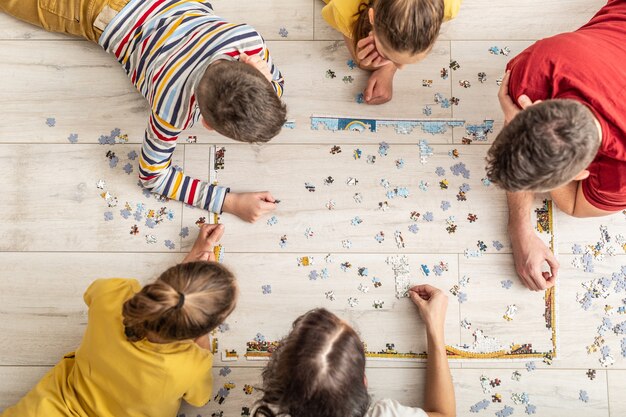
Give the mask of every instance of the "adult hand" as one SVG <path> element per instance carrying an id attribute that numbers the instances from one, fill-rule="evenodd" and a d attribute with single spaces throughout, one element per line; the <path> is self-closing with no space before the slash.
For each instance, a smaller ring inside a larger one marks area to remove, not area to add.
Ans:
<path id="1" fill-rule="evenodd" d="M 533 105 L 542 102 L 539 100 L 532 102 L 528 96 L 524 95 L 519 96 L 516 104 L 510 96 L 509 93 L 510 70 L 507 70 L 504 76 L 498 92 L 498 99 L 504 115 L 504 124 L 505 126 L 509 124 L 521 110 L 525 109 Z"/>
<path id="2" fill-rule="evenodd" d="M 276 200 L 268 191 L 263 192 L 239 193 L 228 193 L 224 201 L 223 210 L 225 212 L 233 214 L 245 221 L 250 222 L 254 222 L 264 215 L 272 211 L 276 208 Z"/>
<path id="3" fill-rule="evenodd" d="M 526 287 L 533 291 L 540 291 L 554 286 L 560 265 L 551 251 L 535 233 L 532 229 L 525 229 L 523 230 L 509 230 L 513 251 L 514 260 L 517 273 Z M 541 271 L 545 261 L 549 266 L 551 271 Z"/>
<path id="4" fill-rule="evenodd" d="M 367 104 L 378 105 L 390 101 L 393 95 L 393 80 L 396 70 L 394 65 L 388 65 L 377 70 L 371 73 L 368 83 L 364 92 L 364 99 Z"/>
<path id="5" fill-rule="evenodd" d="M 358 41 L 357 46 L 356 57 L 360 67 L 363 69 L 368 69 L 373 70 L 387 65 L 392 62 L 381 56 L 376 47 L 374 37 L 372 31 L 368 36 Z"/>
<path id="6" fill-rule="evenodd" d="M 443 333 L 448 301 L 447 295 L 441 290 L 430 285 L 424 284 L 415 286 L 409 289 L 409 296 L 418 308 L 419 312 L 429 331 L 434 331 Z"/>
<path id="7" fill-rule="evenodd" d="M 270 71 L 266 61 L 265 61 L 258 55 L 254 55 L 250 56 L 245 53 L 239 55 L 240 62 L 247 64 L 251 66 L 257 70 L 270 82 L 272 81 L 272 75 Z"/>
<path id="8" fill-rule="evenodd" d="M 203 261 L 215 261 L 215 257 L 213 249 L 218 243 L 224 233 L 225 228 L 223 224 L 203 224 L 191 250 L 182 262 L 182 263 Z"/>

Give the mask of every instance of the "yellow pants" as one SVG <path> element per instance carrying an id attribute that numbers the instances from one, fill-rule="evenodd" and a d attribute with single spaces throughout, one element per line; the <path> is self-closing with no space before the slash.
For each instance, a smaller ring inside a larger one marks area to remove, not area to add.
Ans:
<path id="1" fill-rule="evenodd" d="M 85 38 L 92 41 L 97 42 L 106 25 L 130 0 L 0 0 L 0 11 L 19 19 L 52 32 L 64 33 Z"/>

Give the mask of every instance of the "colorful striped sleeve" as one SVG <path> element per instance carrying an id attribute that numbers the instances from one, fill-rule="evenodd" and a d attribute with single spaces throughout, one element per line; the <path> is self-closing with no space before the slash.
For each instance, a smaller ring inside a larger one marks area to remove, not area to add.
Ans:
<path id="1" fill-rule="evenodd" d="M 139 176 L 143 187 L 155 193 L 216 213 L 221 214 L 225 196 L 231 189 L 215 185 L 185 175 L 182 171 L 171 166 L 172 155 L 175 149 L 177 140 L 181 131 L 162 119 L 157 114 L 152 113 L 146 130 L 139 160 Z"/>
<path id="2" fill-rule="evenodd" d="M 284 78 L 281 73 L 278 69 L 273 63 L 269 50 L 266 46 L 262 54 L 262 58 L 266 61 L 270 71 L 272 75 L 272 85 L 277 93 L 278 97 L 282 97 L 283 93 L 284 85 Z"/>

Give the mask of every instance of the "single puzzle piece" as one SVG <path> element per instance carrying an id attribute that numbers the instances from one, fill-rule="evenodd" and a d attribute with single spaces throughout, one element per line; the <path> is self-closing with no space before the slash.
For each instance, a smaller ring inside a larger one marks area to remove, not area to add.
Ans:
<path id="1" fill-rule="evenodd" d="M 78 141 L 78 134 L 73 133 L 68 136 L 68 141 L 72 144 L 76 144 Z"/>
<path id="2" fill-rule="evenodd" d="M 174 243 L 170 240 L 166 240 L 165 239 L 164 244 L 168 249 L 173 250 L 175 249 L 175 243 Z"/>
<path id="3" fill-rule="evenodd" d="M 189 228 L 187 227 L 182 227 L 180 232 L 179 235 L 182 238 L 186 238 L 189 234 Z"/>
<path id="4" fill-rule="evenodd" d="M 478 413 L 480 411 L 484 410 L 489 407 L 490 403 L 491 404 L 489 400 L 485 399 L 484 399 L 479 402 L 475 404 L 470 407 L 470 412 L 474 413 Z"/>
<path id="5" fill-rule="evenodd" d="M 104 220 L 107 221 L 112 221 L 113 219 L 113 213 L 109 211 L 108 211 L 104 213 Z"/>
<path id="6" fill-rule="evenodd" d="M 272 289 L 271 285 L 267 284 L 269 285 L 262 285 L 262 291 L 264 295 L 267 295 L 272 293 Z"/>
<path id="7" fill-rule="evenodd" d="M 514 411 L 514 409 L 513 408 L 509 406 L 505 406 L 503 409 L 495 413 L 497 417 L 508 417 L 512 415 Z"/>
<path id="8" fill-rule="evenodd" d="M 385 236 L 383 231 L 380 231 L 379 233 L 375 235 L 375 239 L 378 243 L 382 243 L 384 240 Z"/>
<path id="9" fill-rule="evenodd" d="M 47 118 L 46 121 L 46 125 L 49 127 L 55 127 L 56 123 L 56 119 L 54 118 Z"/>
<path id="10" fill-rule="evenodd" d="M 412 233 L 417 234 L 419 230 L 419 226 L 418 228 L 417 224 L 411 224 L 408 228 L 408 230 Z"/>
<path id="11" fill-rule="evenodd" d="M 129 163 L 127 163 L 123 168 L 124 172 L 128 175 L 129 175 L 133 172 L 133 168 L 131 164 Z"/>
<path id="12" fill-rule="evenodd" d="M 443 211 L 447 211 L 451 206 L 449 201 L 442 201 L 440 206 Z"/>
<path id="13" fill-rule="evenodd" d="M 527 362 L 525 365 L 527 372 L 530 372 L 536 370 L 536 363 L 534 362 Z"/>
<path id="14" fill-rule="evenodd" d="M 348 300 L 348 302 L 349 306 L 353 308 L 357 306 L 359 302 L 357 298 L 353 297 L 349 297 Z"/>
<path id="15" fill-rule="evenodd" d="M 278 34 L 283 38 L 286 38 L 288 35 L 288 31 L 285 27 L 281 27 L 279 30 Z"/>
<path id="16" fill-rule="evenodd" d="M 536 412 L 536 406 L 531 404 L 527 404 L 525 408 L 525 413 L 529 415 L 537 413 Z"/>
<path id="17" fill-rule="evenodd" d="M 402 169 L 404 167 L 405 163 L 405 161 L 401 158 L 395 161 L 396 167 L 398 169 Z"/>
<path id="18" fill-rule="evenodd" d="M 528 393 L 524 392 L 520 393 L 513 393 L 511 394 L 511 398 L 516 405 L 528 404 L 529 402 L 529 397 Z"/>
<path id="19" fill-rule="evenodd" d="M 363 221 L 359 216 L 355 216 L 351 221 L 351 225 L 354 226 L 360 225 Z"/>
<path id="20" fill-rule="evenodd" d="M 126 209 L 122 209 L 121 211 L 120 209 L 120 214 L 124 219 L 128 219 L 132 214 L 131 214 L 130 210 Z"/>
<path id="21" fill-rule="evenodd" d="M 336 299 L 336 295 L 335 297 L 334 291 L 330 290 L 332 291 L 325 292 L 325 296 L 328 300 L 333 301 L 337 300 Z"/>
<path id="22" fill-rule="evenodd" d="M 230 367 L 224 367 L 220 369 L 219 374 L 220 376 L 225 377 L 229 375 L 232 371 L 231 371 Z"/>
<path id="23" fill-rule="evenodd" d="M 501 283 L 502 287 L 506 289 L 510 289 L 512 287 L 513 283 L 513 281 L 509 280 L 502 280 Z"/>
<path id="24" fill-rule="evenodd" d="M 579 400 L 586 403 L 589 401 L 589 397 L 587 392 L 584 390 L 580 390 L 579 393 Z"/>

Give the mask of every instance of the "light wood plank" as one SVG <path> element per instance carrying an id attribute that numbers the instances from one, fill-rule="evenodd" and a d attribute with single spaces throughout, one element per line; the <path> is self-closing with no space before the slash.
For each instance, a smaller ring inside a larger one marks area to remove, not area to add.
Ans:
<path id="1" fill-rule="evenodd" d="M 610 415 L 613 416 L 621 416 L 626 415 L 626 393 L 624 385 L 624 381 L 626 380 L 626 371 L 607 371 L 608 385 L 608 391 Z"/>
<path id="2" fill-rule="evenodd" d="M 391 267 L 385 263 L 387 256 L 366 254 L 331 254 L 333 261 L 329 263 L 325 261 L 325 255 L 313 254 L 314 262 L 312 266 L 298 266 L 298 259 L 303 256 L 311 256 L 306 253 L 276 254 L 238 254 L 226 252 L 225 264 L 231 267 L 239 278 L 241 289 L 239 308 L 227 320 L 231 330 L 217 335 L 221 349 L 236 349 L 240 356 L 237 366 L 254 366 L 255 362 L 248 361 L 243 358 L 247 341 L 252 341 L 259 332 L 268 340 L 278 340 L 287 334 L 293 321 L 300 315 L 316 307 L 327 308 L 351 323 L 358 332 L 370 351 L 384 350 L 387 343 L 394 343 L 398 352 L 425 352 L 426 342 L 423 326 L 415 308 L 409 299 L 395 299 L 394 276 Z M 447 288 L 455 284 L 458 278 L 456 255 L 424 255 L 408 255 L 411 271 L 411 284 L 426 283 Z M 446 321 L 447 343 L 454 344 L 459 340 L 458 303 L 451 298 Z M 432 267 L 442 261 L 448 264 L 449 270 L 440 276 L 421 277 L 417 270 L 422 262 Z M 424 366 L 419 363 L 390 361 L 389 366 Z M 340 268 L 343 262 L 350 262 L 353 266 L 345 272 Z M 358 299 L 358 305 L 351 307 L 348 302 L 349 296 Z M 375 309 L 372 304 L 378 300 L 385 302 L 381 309 Z M 359 267 L 367 268 L 367 276 L 358 276 Z M 271 285 L 271 294 L 263 294 L 263 285 Z M 382 285 L 377 289 L 371 280 L 378 277 Z M 325 294 L 330 291 L 334 292 L 335 300 L 328 299 Z M 322 269 L 327 269 L 329 278 L 321 278 Z M 315 270 L 320 276 L 312 280 L 309 275 Z M 358 289 L 361 284 L 367 287 L 367 294 Z M 219 365 L 221 358 L 215 357 L 215 363 Z M 387 362 L 379 362 L 381 366 L 387 366 Z"/>
<path id="3" fill-rule="evenodd" d="M 6 58 L 0 63 L 0 87 L 3 92 L 0 105 L 4 110 L 3 122 L 0 128 L 0 143 L 26 142 L 31 143 L 68 143 L 68 136 L 72 133 L 78 134 L 78 143 L 97 143 L 100 135 L 107 135 L 115 127 L 119 128 L 135 142 L 140 142 L 147 123 L 148 105 L 128 80 L 120 65 L 97 45 L 85 42 L 38 41 L 19 42 L 2 41 L 0 46 Z M 48 118 L 56 119 L 56 127 L 49 127 L 46 123 Z"/>
<path id="4" fill-rule="evenodd" d="M 134 88 L 118 64 L 96 45 L 80 42 L 30 41 L 24 44 L 6 41 L 0 45 L 9 58 L 0 64 L 1 84 L 4 93 L 0 103 L 5 110 L 5 122 L 0 129 L 0 142 L 24 142 L 67 143 L 69 134 L 77 133 L 79 143 L 97 143 L 98 138 L 115 127 L 120 127 L 133 143 L 141 143 L 147 122 L 148 108 L 146 101 Z M 341 132 L 330 134 L 323 130 L 312 132 L 310 118 L 312 114 L 344 115 L 353 117 L 404 118 L 423 118 L 422 107 L 428 103 L 432 104 L 436 91 L 450 97 L 449 81 L 438 78 L 440 68 L 448 64 L 450 47 L 447 42 L 438 44 L 426 62 L 400 72 L 396 78 L 394 101 L 383 106 L 369 106 L 355 102 L 355 96 L 365 88 L 368 74 L 357 69 L 351 70 L 346 63 L 350 56 L 342 44 L 330 42 L 292 42 L 270 42 L 270 48 L 277 64 L 286 77 L 285 100 L 289 109 L 289 119 L 296 121 L 296 130 L 285 129 L 274 142 L 308 143 L 312 140 L 327 143 L 343 138 L 356 142 L 376 138 L 382 134 L 359 135 L 354 132 Z M 199 125 L 182 135 L 198 135 L 201 142 L 233 143 L 228 139 L 207 131 Z M 423 135 L 418 130 L 409 135 L 398 135 L 389 131 L 395 141 L 414 142 Z M 433 106 L 432 118 L 451 118 L 451 110 Z M 420 88 L 421 80 L 426 76 L 433 81 L 433 88 Z M 451 141 L 451 132 L 433 139 L 443 143 Z M 47 118 L 56 118 L 56 126 L 52 128 L 46 125 Z M 336 79 L 327 78 L 325 72 L 330 69 L 335 71 Z M 353 83 L 342 82 L 344 76 L 353 76 Z"/>
<path id="5" fill-rule="evenodd" d="M 229 229 L 223 243 L 232 251 L 274 252 L 279 251 L 361 251 L 395 253 L 410 252 L 425 253 L 435 250 L 441 253 L 462 253 L 467 249 L 477 249 L 477 239 L 485 241 L 490 252 L 496 252 L 491 242 L 499 239 L 505 247 L 502 251 L 509 251 L 504 226 L 506 222 L 506 204 L 503 193 L 492 186 L 485 187 L 481 182 L 485 147 L 473 146 L 460 148 L 461 158 L 453 159 L 447 153 L 454 147 L 443 145 L 433 145 L 434 155 L 426 164 L 419 163 L 419 148 L 414 145 L 390 145 L 387 156 L 381 158 L 375 145 L 357 146 L 362 152 L 361 160 L 354 160 L 352 153 L 356 147 L 341 145 L 342 152 L 335 155 L 330 154 L 331 146 L 281 146 L 269 145 L 256 148 L 244 145 L 226 146 L 225 169 L 217 174 L 220 184 L 232 187 L 232 191 L 270 190 L 281 201 L 274 214 L 279 222 L 273 226 L 267 225 L 267 216 L 252 226 L 224 213 L 223 220 Z M 388 190 L 381 185 L 382 178 L 390 183 L 389 191 L 397 187 L 408 187 L 409 198 L 386 196 Z M 450 168 L 460 162 L 464 163 L 471 174 L 469 179 L 453 175 Z M 469 184 L 471 189 L 467 194 L 467 201 L 458 202 L 456 196 L 463 183 Z M 446 229 L 449 216 L 456 216 L 457 233 L 449 234 Z M 396 230 L 400 231 L 406 247 L 399 250 L 393 237 Z M 279 239 L 285 233 L 288 237 L 288 246 L 282 250 L 279 246 Z M 370 165 L 364 161 L 367 155 L 377 155 L 376 163 Z M 434 222 L 423 221 L 423 215 L 429 211 L 433 213 Z M 397 170 L 395 162 L 399 157 L 405 160 L 405 167 Z M 449 181 L 449 189 L 441 190 L 438 182 L 444 179 Z M 379 202 L 388 201 L 390 208 L 386 211 L 379 210 Z M 415 223 L 409 218 L 413 210 L 422 214 Z M 374 237 L 382 230 L 386 239 L 379 244 Z M 341 242 L 348 238 L 352 243 L 352 249 L 344 249 Z M 436 167 L 444 167 L 445 175 L 439 178 L 435 173 Z M 316 192 L 309 192 L 305 187 L 306 181 L 316 186 Z M 364 221 L 355 227 L 350 223 L 356 215 Z M 346 181 L 351 176 L 359 181 L 356 186 L 347 185 Z M 470 223 L 467 218 L 470 212 L 479 216 L 476 222 Z M 419 187 L 421 180 L 429 183 L 428 191 L 422 191 Z M 445 212 L 441 207 L 442 201 L 448 201 L 452 207 Z M 328 210 L 325 206 L 332 199 L 336 204 L 335 210 Z M 358 204 L 353 198 L 355 193 L 362 194 L 363 202 Z M 311 239 L 305 236 L 306 228 L 311 228 L 315 234 Z M 331 175 L 335 183 L 326 186 L 323 180 Z M 408 230 L 413 223 L 420 229 L 415 235 Z"/>
<path id="6" fill-rule="evenodd" d="M 503 126 L 503 117 L 497 97 L 499 87 L 496 81 L 502 78 L 507 62 L 533 43 L 526 41 L 451 41 L 451 56 L 461 67 L 457 70 L 450 70 L 450 77 L 452 85 L 452 95 L 460 100 L 459 105 L 452 107 L 454 117 L 474 120 L 491 119 L 495 121 L 493 133 L 486 136 L 489 143 L 493 141 Z M 509 56 L 491 54 L 489 49 L 494 46 L 501 48 L 510 48 Z M 465 132 L 459 128 L 454 130 L 454 142 L 460 143 Z M 483 84 L 477 79 L 480 72 L 485 73 L 487 79 Z M 460 85 L 460 81 L 469 81 L 471 87 L 467 88 Z"/>
<path id="7" fill-rule="evenodd" d="M 497 39 L 518 40 L 539 39 L 560 33 L 575 30 L 587 22 L 600 8 L 607 3 L 603 0 L 576 0 L 570 1 L 550 0 L 546 1 L 538 0 L 528 0 L 521 2 L 513 0 L 500 0 L 494 8 L 494 3 L 487 0 L 476 0 L 470 1 L 464 0 L 457 18 L 445 25 L 441 35 L 441 39 L 464 40 L 474 40 Z"/>
<path id="8" fill-rule="evenodd" d="M 615 326 L 622 321 L 623 315 L 616 311 L 623 303 L 623 292 L 617 292 L 612 289 L 608 298 L 594 299 L 589 310 L 584 310 L 577 301 L 577 296 L 585 293 L 584 283 L 602 277 L 611 277 L 613 273 L 619 272 L 621 267 L 626 264 L 626 255 L 616 256 L 601 262 L 595 262 L 595 273 L 589 273 L 571 266 L 574 255 L 561 255 L 559 259 L 561 266 L 558 279 L 557 304 L 559 351 L 557 359 L 550 365 L 540 362 L 536 362 L 536 367 L 552 369 L 560 368 L 585 370 L 590 369 L 604 369 L 600 361 L 602 357 L 599 346 L 597 351 L 588 353 L 587 347 L 593 344 L 603 323 L 603 318 L 608 317 Z M 608 346 L 615 363 L 607 366 L 609 371 L 626 369 L 626 360 L 621 354 L 621 338 L 609 329 L 604 335 L 604 345 Z M 511 278 L 514 282 L 509 297 L 515 296 L 514 303 L 522 306 L 522 300 L 540 296 L 540 294 L 529 295 L 527 290 L 522 288 L 519 280 Z M 497 368 L 506 367 L 506 363 L 475 363 L 465 362 L 463 368 Z M 469 303 L 461 306 L 463 315 L 469 309 L 474 308 L 476 304 Z M 488 303 L 487 312 L 500 302 L 496 297 Z M 604 309 L 606 304 L 613 307 L 613 315 L 607 315 Z M 502 332 L 507 328 L 503 325 L 494 327 L 494 332 Z M 484 297 L 487 293 L 482 286 L 479 297 Z M 464 271 L 465 265 L 461 261 L 460 270 Z M 500 291 L 493 287 L 490 292 Z M 514 288 L 519 295 L 513 293 Z M 503 265 L 500 269 L 507 268 Z M 462 338 L 467 336 L 462 333 Z"/>
<path id="9" fill-rule="evenodd" d="M 182 203 L 176 201 L 160 202 L 151 194 L 146 196 L 138 185 L 137 160 L 130 160 L 128 156 L 132 151 L 139 152 L 137 145 L 119 145 L 109 146 L 72 144 L 62 145 L 0 145 L 0 161 L 12 178 L 6 182 L 3 190 L 2 209 L 4 221 L 0 222 L 0 251 L 152 251 L 165 252 L 170 251 L 163 242 L 168 239 L 175 243 L 175 252 L 180 248 L 179 236 L 181 224 Z M 151 228 L 146 225 L 146 217 L 149 210 L 159 211 L 163 206 L 174 215 L 171 220 L 165 217 L 162 222 Z M 105 191 L 117 198 L 117 207 L 110 207 L 102 196 Z M 112 150 L 120 160 L 115 168 L 110 168 L 110 162 L 105 154 Z M 183 144 L 174 156 L 172 164 L 182 166 Z M 133 214 L 126 219 L 120 214 L 128 202 Z M 140 202 L 146 208 L 139 220 L 134 217 Z M 148 244 L 145 237 L 149 233 L 159 240 L 153 244 Z M 140 230 L 137 235 L 130 235 L 131 227 L 136 224 Z M 107 183 L 104 189 L 97 189 L 98 180 L 103 180 Z M 130 164 L 132 171 L 129 175 L 124 170 L 125 164 Z M 105 212 L 112 212 L 112 221 L 105 220 Z"/>
<path id="10" fill-rule="evenodd" d="M 532 348 L 538 352 L 551 352 L 553 348 L 550 329 L 546 328 L 544 294 L 540 292 L 531 292 L 519 281 L 510 255 L 500 254 L 488 254 L 478 258 L 460 258 L 460 270 L 470 278 L 469 284 L 463 290 L 467 295 L 468 301 L 461 305 L 461 318 L 471 322 L 471 328 L 461 330 L 461 340 L 463 344 L 472 345 L 475 341 L 473 334 L 478 330 L 484 332 L 485 336 L 494 338 L 507 348 L 513 345 L 532 344 Z M 515 305 L 518 309 L 510 321 L 504 317 L 509 305 Z M 513 282 L 509 289 L 505 288 L 501 282 L 509 280 Z"/>
<path id="11" fill-rule="evenodd" d="M 0 253 L 4 272 L 0 285 L 0 314 L 3 318 L 0 328 L 4 336 L 0 345 L 0 365 L 27 365 L 32 366 L 53 365 L 65 354 L 76 349 L 80 342 L 87 320 L 87 308 L 83 300 L 83 293 L 95 279 L 112 277 L 135 278 L 144 283 L 155 278 L 168 267 L 180 261 L 184 257 L 177 253 L 81 253 L 43 253 L 33 254 L 14 252 Z"/>
<path id="12" fill-rule="evenodd" d="M 247 23 L 254 27 L 266 40 L 283 40 L 287 41 L 300 40 L 313 40 L 313 0 L 274 0 L 259 2 L 247 2 L 244 8 L 241 3 L 224 0 L 213 0 L 211 3 L 215 12 L 218 16 L 223 17 L 234 23 Z M 284 27 L 288 32 L 286 37 L 281 36 L 279 32 Z"/>

